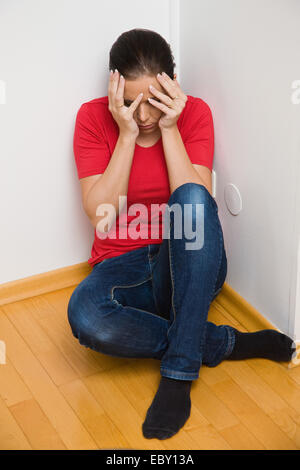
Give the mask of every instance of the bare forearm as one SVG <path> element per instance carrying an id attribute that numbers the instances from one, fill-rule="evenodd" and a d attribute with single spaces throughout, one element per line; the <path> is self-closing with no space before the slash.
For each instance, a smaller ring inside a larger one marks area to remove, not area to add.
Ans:
<path id="1" fill-rule="evenodd" d="M 107 212 L 103 215 L 96 215 L 97 209 L 100 204 L 109 204 L 114 206 L 116 218 L 119 213 L 119 196 L 127 196 L 128 190 L 128 185 L 134 152 L 136 138 L 133 136 L 128 136 L 120 135 L 108 165 L 104 172 L 91 189 L 88 194 L 85 204 L 85 208 L 90 219 L 94 227 L 96 228 L 99 221 L 105 217 L 107 217 Z M 108 226 L 106 223 L 105 231 L 108 231 L 115 219 L 110 217 Z"/>
<path id="2" fill-rule="evenodd" d="M 177 187 L 185 183 L 190 182 L 205 185 L 205 183 L 192 165 L 191 161 L 187 153 L 179 131 L 177 125 L 173 128 L 162 130 L 162 140 L 168 173 L 170 188 L 170 192 L 173 193 Z"/>

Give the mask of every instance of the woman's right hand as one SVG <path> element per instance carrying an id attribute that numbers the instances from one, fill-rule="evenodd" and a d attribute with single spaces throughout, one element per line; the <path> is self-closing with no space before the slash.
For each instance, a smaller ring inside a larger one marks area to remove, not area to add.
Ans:
<path id="1" fill-rule="evenodd" d="M 140 93 L 134 100 L 129 107 L 124 105 L 124 93 L 125 81 L 124 77 L 119 79 L 119 73 L 120 72 L 116 71 L 110 75 L 109 82 L 108 93 L 109 105 L 109 109 L 114 119 L 117 123 L 119 127 L 119 131 L 124 135 L 128 135 L 133 136 L 136 138 L 139 134 L 139 128 L 136 122 L 133 117 L 133 114 L 142 99 L 142 95 Z"/>

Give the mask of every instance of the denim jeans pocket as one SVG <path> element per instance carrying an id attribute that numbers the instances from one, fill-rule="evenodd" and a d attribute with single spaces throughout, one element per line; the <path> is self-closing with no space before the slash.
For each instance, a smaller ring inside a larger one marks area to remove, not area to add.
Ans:
<path id="1" fill-rule="evenodd" d="M 149 276 L 148 278 L 140 282 L 130 285 L 116 285 L 112 287 L 111 292 L 111 299 L 112 301 L 125 307 L 128 306 L 153 315 L 160 316 L 158 311 L 156 305 L 153 293 L 152 276 Z"/>

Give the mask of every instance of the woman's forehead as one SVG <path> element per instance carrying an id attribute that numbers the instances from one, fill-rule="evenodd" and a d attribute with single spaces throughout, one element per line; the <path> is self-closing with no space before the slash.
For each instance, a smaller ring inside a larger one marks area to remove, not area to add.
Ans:
<path id="1" fill-rule="evenodd" d="M 124 96 L 124 98 L 126 93 L 126 99 L 130 100 L 134 100 L 136 97 L 138 93 L 143 92 L 144 94 L 150 91 L 149 89 L 149 85 L 153 85 L 157 90 L 163 92 L 163 88 L 162 87 L 158 81 L 156 76 L 144 76 L 134 80 L 126 80 L 125 78 L 125 83 Z"/>

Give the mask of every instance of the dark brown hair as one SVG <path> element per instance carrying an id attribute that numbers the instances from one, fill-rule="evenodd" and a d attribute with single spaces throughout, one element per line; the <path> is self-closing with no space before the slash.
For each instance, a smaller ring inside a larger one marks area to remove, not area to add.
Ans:
<path id="1" fill-rule="evenodd" d="M 143 75 L 154 76 L 164 71 L 172 80 L 174 77 L 174 69 L 176 65 L 171 50 L 170 45 L 161 35 L 154 31 L 146 29 L 137 28 L 126 31 L 119 36 L 112 46 L 109 55 L 109 70 L 113 70 L 117 69 L 127 80 L 134 80 Z"/>

